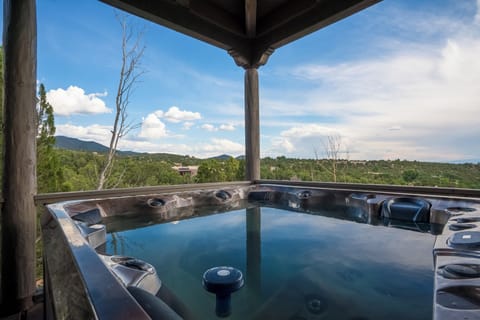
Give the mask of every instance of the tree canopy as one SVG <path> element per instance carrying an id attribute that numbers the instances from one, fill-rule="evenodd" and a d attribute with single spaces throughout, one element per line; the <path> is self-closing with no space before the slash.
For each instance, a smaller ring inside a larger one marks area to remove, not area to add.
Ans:
<path id="1" fill-rule="evenodd" d="M 54 148 L 55 144 L 55 125 L 53 108 L 46 98 L 46 91 L 44 85 L 40 83 L 39 90 L 39 102 L 37 106 L 37 189 L 39 193 L 43 193 L 59 191 L 64 191 L 63 182 L 63 171 L 58 158 L 58 151 Z"/>

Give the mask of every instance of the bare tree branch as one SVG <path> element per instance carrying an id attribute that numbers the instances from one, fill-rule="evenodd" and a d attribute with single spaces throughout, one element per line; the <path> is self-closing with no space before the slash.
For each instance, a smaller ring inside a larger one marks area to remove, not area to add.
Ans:
<path id="1" fill-rule="evenodd" d="M 104 189 L 107 181 L 113 171 L 119 140 L 127 134 L 132 129 L 138 128 L 139 124 L 136 124 L 128 120 L 128 115 L 127 111 L 130 101 L 130 97 L 140 78 L 146 72 L 141 67 L 141 60 L 143 56 L 145 48 L 141 42 L 143 34 L 143 30 L 137 32 L 129 23 L 127 15 L 116 13 L 116 17 L 122 29 L 122 60 L 115 102 L 115 116 L 113 126 L 111 132 L 111 136 L 108 153 L 99 177 L 97 189 L 99 190 Z M 114 185 L 118 185 L 119 181 L 118 182 Z"/>
<path id="2" fill-rule="evenodd" d="M 337 182 L 337 167 L 339 158 L 339 154 L 341 146 L 341 136 L 337 133 L 326 136 L 328 137 L 327 138 L 327 142 L 323 141 L 325 153 L 327 158 L 331 161 L 332 166 L 332 170 L 331 171 L 334 182 Z"/>
<path id="3" fill-rule="evenodd" d="M 326 137 L 326 141 L 322 141 L 325 156 L 329 161 L 332 167 L 330 169 L 326 167 L 321 163 L 319 159 L 317 150 L 314 149 L 315 156 L 318 164 L 325 170 L 332 175 L 333 181 L 337 183 L 337 179 L 338 163 L 339 163 L 342 144 L 342 140 L 341 136 L 337 133 L 333 133 Z"/>

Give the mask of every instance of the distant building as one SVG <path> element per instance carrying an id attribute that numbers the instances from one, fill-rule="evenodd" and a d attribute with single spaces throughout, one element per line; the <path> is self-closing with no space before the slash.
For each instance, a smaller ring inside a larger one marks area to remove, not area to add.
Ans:
<path id="1" fill-rule="evenodd" d="M 174 164 L 176 165 L 171 168 L 175 170 L 179 173 L 179 174 L 183 176 L 186 175 L 195 176 L 197 175 L 199 166 L 183 166 L 180 164 Z"/>
<path id="2" fill-rule="evenodd" d="M 363 160 L 351 160 L 349 163 L 356 165 L 366 165 L 367 163 L 367 161 Z"/>

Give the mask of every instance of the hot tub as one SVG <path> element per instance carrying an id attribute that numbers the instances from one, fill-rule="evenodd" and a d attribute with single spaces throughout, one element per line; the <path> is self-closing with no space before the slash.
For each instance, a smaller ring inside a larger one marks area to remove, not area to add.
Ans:
<path id="1" fill-rule="evenodd" d="M 231 319 L 480 319 L 480 200 L 473 198 L 415 194 L 411 192 L 383 192 L 363 187 L 358 189 L 261 183 L 250 185 L 209 186 L 193 190 L 64 202 L 49 205 L 42 224 L 45 248 L 46 284 L 49 313 L 58 317 L 88 318 L 108 318 L 215 319 L 215 295 L 205 290 L 202 284 L 202 276 L 206 270 L 218 266 L 234 267 L 243 273 L 245 286 L 232 294 Z"/>

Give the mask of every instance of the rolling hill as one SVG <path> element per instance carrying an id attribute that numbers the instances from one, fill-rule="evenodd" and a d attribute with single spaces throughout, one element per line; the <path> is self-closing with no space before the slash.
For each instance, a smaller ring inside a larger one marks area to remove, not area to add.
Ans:
<path id="1" fill-rule="evenodd" d="M 77 151 L 104 153 L 108 153 L 108 147 L 93 141 L 86 141 L 75 138 L 64 136 L 56 136 L 56 142 L 55 144 L 56 148 Z M 162 153 L 152 153 L 150 154 L 131 151 L 118 151 L 118 155 L 123 156 L 137 156 L 148 155 L 154 158 L 163 157 L 170 158 L 179 162 L 186 161 L 183 159 L 187 156 L 182 155 Z M 232 156 L 224 154 L 219 156 L 208 158 L 222 161 L 226 160 L 232 157 Z M 243 156 L 239 156 L 241 157 L 236 158 L 243 158 Z"/>
<path id="2" fill-rule="evenodd" d="M 108 152 L 108 147 L 98 143 L 91 141 L 85 141 L 74 138 L 63 136 L 55 136 L 56 140 L 55 147 L 62 149 L 81 151 L 97 152 L 101 153 Z"/>

